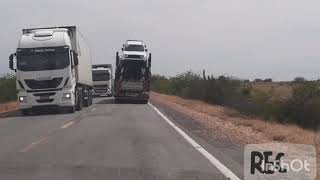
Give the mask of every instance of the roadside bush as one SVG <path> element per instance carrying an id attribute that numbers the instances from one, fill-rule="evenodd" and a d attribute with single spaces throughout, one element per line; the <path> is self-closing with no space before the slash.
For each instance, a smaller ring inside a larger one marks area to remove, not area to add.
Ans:
<path id="1" fill-rule="evenodd" d="M 11 74 L 4 74 L 0 76 L 0 103 L 2 103 L 10 101 L 16 100 L 17 93 L 16 88 L 16 83 L 15 76 Z"/>
<path id="2" fill-rule="evenodd" d="M 164 76 L 158 75 L 152 75 L 151 80 L 151 89 L 158 92 L 168 94 L 172 94 L 171 91 L 171 85 L 169 81 L 169 79 Z"/>
<path id="3" fill-rule="evenodd" d="M 293 92 L 291 97 L 288 101 L 287 108 L 287 116 L 291 119 L 295 121 L 298 125 L 305 127 L 312 128 L 310 127 L 315 127 L 315 125 L 320 125 L 320 94 L 319 83 L 315 82 L 310 82 L 306 81 L 304 82 L 300 82 L 293 85 Z"/>
<path id="4" fill-rule="evenodd" d="M 174 77 L 168 78 L 164 76 L 156 75 L 152 76 L 152 81 L 151 86 L 152 90 L 157 92 L 179 96 L 184 98 L 197 99 L 213 104 L 222 105 L 235 108 L 242 113 L 249 115 L 254 115 L 262 117 L 267 120 L 280 122 L 283 123 L 294 123 L 304 127 L 315 127 L 320 124 L 320 95 L 319 82 L 314 82 L 302 81 L 292 83 L 293 90 L 292 95 L 288 98 L 277 98 L 273 87 L 268 91 L 254 89 L 247 81 L 232 77 L 219 76 L 221 77 L 206 76 L 204 70 L 202 75 L 188 71 Z"/>

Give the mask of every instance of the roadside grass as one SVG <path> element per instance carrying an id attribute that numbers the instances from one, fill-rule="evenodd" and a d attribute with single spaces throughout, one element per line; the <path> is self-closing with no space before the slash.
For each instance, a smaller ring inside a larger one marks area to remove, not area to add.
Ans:
<path id="1" fill-rule="evenodd" d="M 251 82 L 246 84 L 254 89 L 253 90 L 263 91 L 264 92 L 268 93 L 272 92 L 272 95 L 273 93 L 275 99 L 285 99 L 283 100 L 290 98 L 293 89 L 289 82 Z"/>

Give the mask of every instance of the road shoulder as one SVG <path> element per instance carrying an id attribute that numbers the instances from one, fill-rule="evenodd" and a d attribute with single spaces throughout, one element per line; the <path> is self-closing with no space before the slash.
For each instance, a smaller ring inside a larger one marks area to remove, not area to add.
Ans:
<path id="1" fill-rule="evenodd" d="M 243 177 L 243 146 L 238 145 L 233 143 L 225 136 L 212 136 L 204 126 L 204 125 L 198 122 L 193 120 L 192 118 L 168 105 L 158 101 L 158 99 L 152 98 L 150 101 L 152 105 L 156 106 L 161 112 L 167 116 L 170 120 L 187 134 L 223 164 L 228 168 L 235 174 L 242 179 Z"/>

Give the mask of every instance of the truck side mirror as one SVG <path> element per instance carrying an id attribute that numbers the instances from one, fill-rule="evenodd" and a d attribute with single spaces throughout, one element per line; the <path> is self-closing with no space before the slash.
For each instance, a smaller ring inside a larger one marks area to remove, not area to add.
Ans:
<path id="1" fill-rule="evenodd" d="M 73 52 L 73 56 L 74 66 L 77 66 L 79 63 L 78 57 L 78 53 L 74 51 L 71 52 Z"/>
<path id="2" fill-rule="evenodd" d="M 14 57 L 14 54 L 12 54 L 9 56 L 9 60 L 12 61 Z"/>
<path id="3" fill-rule="evenodd" d="M 9 67 L 11 70 L 15 70 L 13 68 L 13 60 L 10 60 L 9 63 Z"/>
<path id="4" fill-rule="evenodd" d="M 11 54 L 9 57 L 9 68 L 12 70 L 17 71 L 14 69 L 14 65 L 13 61 L 15 54 Z"/>
<path id="5" fill-rule="evenodd" d="M 121 48 L 122 51 L 124 51 L 124 48 Z"/>
<path id="6" fill-rule="evenodd" d="M 119 53 L 117 51 L 116 56 L 116 66 L 120 65 L 119 64 Z"/>
<path id="7" fill-rule="evenodd" d="M 149 49 L 145 49 L 146 53 L 148 50 Z"/>
<path id="8" fill-rule="evenodd" d="M 149 53 L 148 64 L 149 67 L 151 67 L 151 56 L 152 58 L 151 53 Z"/>

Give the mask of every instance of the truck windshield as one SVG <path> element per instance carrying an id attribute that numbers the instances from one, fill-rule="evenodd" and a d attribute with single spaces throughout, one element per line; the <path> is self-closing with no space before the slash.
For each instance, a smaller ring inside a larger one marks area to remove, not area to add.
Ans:
<path id="1" fill-rule="evenodd" d="M 22 71 L 36 71 L 51 70 L 62 69 L 67 67 L 70 63 L 68 51 L 56 51 L 53 49 L 52 51 L 38 50 L 32 49 L 34 50 L 23 51 L 18 53 L 17 58 L 17 68 Z"/>
<path id="2" fill-rule="evenodd" d="M 110 80 L 110 75 L 108 71 L 93 71 L 92 75 L 93 77 L 93 81 L 106 81 Z"/>
<path id="3" fill-rule="evenodd" d="M 144 51 L 144 46 L 142 45 L 127 45 L 124 50 L 127 51 Z"/>

